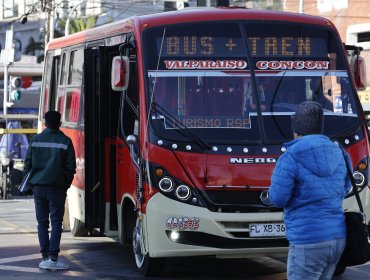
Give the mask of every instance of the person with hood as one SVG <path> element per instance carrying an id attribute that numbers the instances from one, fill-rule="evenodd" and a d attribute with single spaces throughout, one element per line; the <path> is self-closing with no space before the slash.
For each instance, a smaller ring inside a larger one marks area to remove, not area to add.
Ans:
<path id="1" fill-rule="evenodd" d="M 286 233 L 289 244 L 287 271 L 288 280 L 318 280 L 331 279 L 345 246 L 346 229 L 344 212 L 342 206 L 345 195 L 351 190 L 351 182 L 348 176 L 343 154 L 339 146 L 331 141 L 327 136 L 323 135 L 323 109 L 319 103 L 312 101 L 306 101 L 298 105 L 292 121 L 292 129 L 294 133 L 295 139 L 286 145 L 287 150 L 278 160 L 272 176 L 269 194 L 270 200 L 275 206 L 284 208 L 284 220 L 286 227 Z M 350 162 L 349 156 L 345 153 L 348 161 Z"/>

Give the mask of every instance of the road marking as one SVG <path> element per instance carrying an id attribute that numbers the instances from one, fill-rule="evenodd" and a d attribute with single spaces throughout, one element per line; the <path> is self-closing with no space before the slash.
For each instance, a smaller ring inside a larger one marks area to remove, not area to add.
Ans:
<path id="1" fill-rule="evenodd" d="M 22 272 L 26 272 L 41 273 L 40 269 L 38 268 L 22 267 L 18 266 L 14 266 L 0 265 L 0 270 L 6 270 Z"/>
<path id="2" fill-rule="evenodd" d="M 6 221 L 4 220 L 0 221 L 0 222 L 8 226 L 13 228 L 17 228 L 17 225 L 14 224 Z"/>
<path id="3" fill-rule="evenodd" d="M 8 263 L 21 261 L 28 260 L 41 259 L 41 258 L 40 254 L 30 254 L 32 255 L 16 256 L 17 257 L 0 258 L 0 264 L 4 264 Z"/>
<path id="4" fill-rule="evenodd" d="M 4 220 L 0 221 L 0 222 L 8 227 L 12 228 L 13 230 L 17 230 L 19 232 L 26 233 L 30 233 L 34 234 L 34 229 L 29 229 L 20 227 L 15 224 L 9 222 Z"/>
<path id="5" fill-rule="evenodd" d="M 47 270 L 38 268 L 30 267 L 12 266 L 4 265 L 0 265 L 0 270 L 14 271 L 21 272 L 41 273 L 57 273 L 57 271 L 59 275 L 71 276 L 78 277 L 83 277 L 90 276 L 94 279 L 99 279 L 95 277 L 94 278 L 95 274 L 93 273 L 88 273 L 83 271 L 63 270 Z"/>
<path id="6" fill-rule="evenodd" d="M 88 272 L 94 272 L 94 270 L 89 267 L 85 265 L 71 254 L 72 253 L 67 253 L 69 254 L 63 254 L 63 256 L 69 260 L 69 261 L 83 270 L 83 271 Z"/>
<path id="7" fill-rule="evenodd" d="M 21 256 L 4 258 L 0 258 L 0 270 L 37 273 L 45 273 L 45 271 L 51 272 L 51 271 L 38 268 L 30 267 L 19 266 L 7 265 L 2 265 L 4 264 L 30 260 L 41 259 L 40 254 L 32 254 L 26 255 Z M 70 270 L 62 271 L 57 271 L 62 273 L 63 275 L 76 276 L 83 276 L 94 275 L 93 270 L 88 267 L 89 266 L 84 265 L 75 258 L 70 255 L 73 254 L 80 253 L 84 250 L 78 249 L 70 249 L 72 250 L 67 250 L 59 255 L 62 255 L 72 262 L 73 265 L 76 265 L 84 270 L 82 272 Z"/>

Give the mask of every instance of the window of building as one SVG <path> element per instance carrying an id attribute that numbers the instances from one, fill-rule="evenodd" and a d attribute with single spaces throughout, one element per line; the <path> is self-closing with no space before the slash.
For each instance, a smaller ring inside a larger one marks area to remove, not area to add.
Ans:
<path id="1" fill-rule="evenodd" d="M 18 1 L 16 0 L 4 0 L 3 5 L 4 5 L 3 12 L 3 16 L 4 18 L 17 17 L 18 15 Z"/>
<path id="2" fill-rule="evenodd" d="M 361 32 L 363 33 L 358 33 L 358 41 L 359 43 L 364 42 L 370 42 L 370 32 Z"/>

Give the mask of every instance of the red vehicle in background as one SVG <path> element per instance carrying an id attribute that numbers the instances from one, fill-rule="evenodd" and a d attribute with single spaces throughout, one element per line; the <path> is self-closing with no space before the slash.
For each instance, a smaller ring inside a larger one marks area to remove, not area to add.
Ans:
<path id="1" fill-rule="evenodd" d="M 240 9 L 213 8 L 209 9 L 193 9 L 134 17 L 54 40 L 47 47 L 40 113 L 41 123 L 46 110 L 57 109 L 63 116 L 62 130 L 73 139 L 77 157 L 77 173 L 68 194 L 67 221 L 74 236 L 84 235 L 93 228 L 124 243 L 132 243 L 136 264 L 144 275 L 155 275 L 162 271 L 165 257 L 208 255 L 222 257 L 272 256 L 286 254 L 288 250 L 282 209 L 269 205 L 264 198 L 269 187 L 271 175 L 278 157 L 285 152 L 284 143 L 292 140 L 291 119 L 297 105 L 306 100 L 315 100 L 324 107 L 324 134 L 344 147 L 352 158 L 355 176 L 366 213 L 370 218 L 368 176 L 369 152 L 368 135 L 361 106 L 356 93 L 356 85 L 360 85 L 361 79 L 353 79 L 344 47 L 333 24 L 324 18 L 298 14 Z M 345 210 L 357 207 L 355 199 L 350 193 L 344 204 Z M 354 77 L 362 77 L 363 68 L 357 66 Z"/>

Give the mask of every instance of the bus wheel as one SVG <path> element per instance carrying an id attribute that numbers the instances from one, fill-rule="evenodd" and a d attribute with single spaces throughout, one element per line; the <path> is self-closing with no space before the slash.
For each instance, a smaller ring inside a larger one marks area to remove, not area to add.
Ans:
<path id="1" fill-rule="evenodd" d="M 76 218 L 70 215 L 69 216 L 70 228 L 71 234 L 72 236 L 77 237 L 87 236 L 89 231 L 88 230 L 83 222 Z"/>
<path id="2" fill-rule="evenodd" d="M 335 270 L 334 275 L 334 276 L 338 276 L 342 275 L 345 271 L 346 270 L 346 266 L 344 266 L 338 265 Z"/>
<path id="3" fill-rule="evenodd" d="M 158 276 L 163 272 L 164 268 L 164 258 L 151 258 L 148 253 L 143 253 L 142 244 L 142 235 L 141 222 L 137 218 L 136 224 L 133 230 L 133 248 L 136 264 L 140 271 L 144 276 Z"/>
<path id="4" fill-rule="evenodd" d="M 122 230 L 120 239 L 122 244 L 132 244 L 133 240 L 132 236 L 136 221 L 136 213 L 134 209 L 134 207 L 132 203 L 128 202 L 124 204 L 122 214 Z"/>

